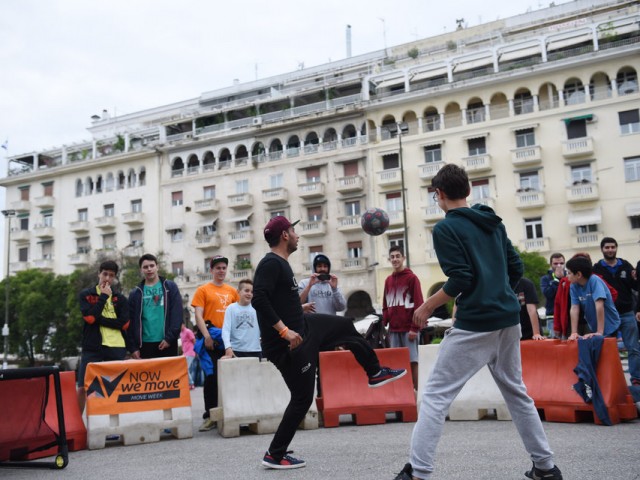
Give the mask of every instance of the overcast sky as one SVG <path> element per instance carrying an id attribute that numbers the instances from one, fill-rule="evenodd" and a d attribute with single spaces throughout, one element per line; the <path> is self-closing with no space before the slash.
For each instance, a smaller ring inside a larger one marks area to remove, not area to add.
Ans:
<path id="1" fill-rule="evenodd" d="M 231 2 L 184 0 L 0 0 L 0 144 L 8 143 L 8 150 L 0 149 L 0 176 L 6 175 L 6 156 L 31 152 L 89 139 L 90 116 L 106 109 L 113 115 L 120 115 L 197 97 L 204 92 L 232 85 L 234 78 L 244 82 L 297 70 L 301 64 L 308 67 L 346 58 L 346 26 L 351 25 L 352 55 L 356 55 L 455 30 L 456 20 L 463 18 L 468 27 L 546 7 L 550 1 L 532 0 L 456 0 L 441 2 L 434 0 L 325 0 L 321 2 L 302 0 L 235 0 Z M 4 189 L 0 189 L 0 205 L 5 206 Z M 4 234 L 0 243 L 4 250 Z"/>

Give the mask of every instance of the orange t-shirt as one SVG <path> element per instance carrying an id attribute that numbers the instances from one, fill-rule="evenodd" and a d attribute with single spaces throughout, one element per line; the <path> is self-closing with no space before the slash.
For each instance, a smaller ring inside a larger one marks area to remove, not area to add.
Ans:
<path id="1" fill-rule="evenodd" d="M 197 288 L 192 301 L 192 307 L 199 307 L 203 308 L 203 319 L 211 321 L 216 328 L 222 328 L 226 309 L 229 305 L 239 300 L 239 295 L 236 289 L 227 284 L 221 286 L 217 286 L 210 282 Z"/>

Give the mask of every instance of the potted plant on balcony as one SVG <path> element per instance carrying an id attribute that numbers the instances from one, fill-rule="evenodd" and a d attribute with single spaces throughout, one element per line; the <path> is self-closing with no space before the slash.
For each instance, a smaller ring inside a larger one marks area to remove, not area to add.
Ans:
<path id="1" fill-rule="evenodd" d="M 250 259 L 244 258 L 240 258 L 239 260 L 238 258 L 235 264 L 234 267 L 235 270 L 249 270 L 253 267 L 252 266 Z"/>

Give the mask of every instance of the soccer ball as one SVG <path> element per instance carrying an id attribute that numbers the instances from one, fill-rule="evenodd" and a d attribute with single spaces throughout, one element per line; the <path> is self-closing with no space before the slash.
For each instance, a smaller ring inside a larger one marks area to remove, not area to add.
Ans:
<path id="1" fill-rule="evenodd" d="M 371 208 L 366 210 L 361 217 L 361 226 L 365 233 L 369 235 L 376 236 L 383 234 L 389 228 L 389 216 L 385 211 L 379 208 Z"/>

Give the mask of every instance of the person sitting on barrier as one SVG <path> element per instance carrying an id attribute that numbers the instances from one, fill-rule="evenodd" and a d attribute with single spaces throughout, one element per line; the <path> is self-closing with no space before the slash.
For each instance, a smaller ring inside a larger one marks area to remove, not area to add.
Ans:
<path id="1" fill-rule="evenodd" d="M 253 282 L 247 278 L 240 280 L 238 287 L 239 298 L 238 302 L 228 306 L 225 312 L 224 321 L 222 329 L 222 340 L 225 347 L 225 353 L 222 359 L 238 357 L 261 357 L 260 334 L 256 312 L 251 303 L 253 296 Z"/>
<path id="2" fill-rule="evenodd" d="M 561 280 L 565 277 L 566 273 L 564 266 L 565 264 L 565 257 L 560 253 L 556 252 L 551 254 L 550 259 L 550 268 L 547 274 L 543 275 L 540 279 L 540 289 L 546 300 L 545 304 L 546 326 L 550 338 L 554 338 L 554 329 L 553 322 L 555 297 Z"/>
<path id="3" fill-rule="evenodd" d="M 84 380 L 86 369 L 88 363 L 108 361 L 124 360 L 127 352 L 134 348 L 127 334 L 129 326 L 129 314 L 127 300 L 125 296 L 112 290 L 112 285 L 116 279 L 119 267 L 116 262 L 108 260 L 101 263 L 99 267 L 98 284 L 94 286 L 81 291 L 79 295 L 80 310 L 84 321 L 82 339 L 82 351 L 77 380 L 77 395 L 80 412 L 84 410 L 86 399 L 86 392 L 84 386 Z"/>
<path id="4" fill-rule="evenodd" d="M 394 370 L 381 366 L 374 351 L 356 329 L 352 321 L 340 316 L 321 314 L 304 314 L 298 293 L 298 285 L 288 260 L 290 255 L 297 250 L 299 236 L 295 231 L 295 224 L 283 216 L 274 216 L 266 225 L 263 233 L 271 251 L 264 256 L 257 267 L 254 277 L 254 294 L 252 304 L 257 313 L 260 329 L 263 355 L 278 368 L 291 394 L 290 401 L 268 450 L 263 457 L 262 464 L 265 468 L 288 469 L 304 467 L 307 463 L 289 455 L 288 448 L 300 423 L 305 417 L 313 401 L 316 369 L 320 351 L 332 350 L 336 345 L 343 345 L 352 352 L 369 377 L 369 387 L 378 387 L 398 379 L 406 374 L 406 369 Z"/>
<path id="5" fill-rule="evenodd" d="M 546 339 L 540 334 L 540 321 L 537 310 L 538 298 L 533 282 L 523 276 L 519 281 L 514 290 L 518 298 L 520 305 L 520 312 L 521 340 L 542 340 Z"/>
<path id="6" fill-rule="evenodd" d="M 221 255 L 216 255 L 210 259 L 209 263 L 212 280 L 196 289 L 191 305 L 195 310 L 196 325 L 200 333 L 204 338 L 205 349 L 211 358 L 213 366 L 210 373 L 205 376 L 205 381 L 203 390 L 205 411 L 203 415 L 203 422 L 198 431 L 207 431 L 215 428 L 215 422 L 210 419 L 210 410 L 218 406 L 218 372 L 217 363 L 224 353 L 224 349 L 214 348 L 214 341 L 206 324 L 208 320 L 216 329 L 222 329 L 226 309 L 230 305 L 238 301 L 239 297 L 237 290 L 224 282 L 227 274 L 228 259 Z M 202 366 L 206 360 L 199 353 Z"/>
<path id="7" fill-rule="evenodd" d="M 182 298 L 178 287 L 175 282 L 159 276 L 157 258 L 153 255 L 148 253 L 141 256 L 138 261 L 143 280 L 129 293 L 129 313 L 131 322 L 130 335 L 135 348 L 132 357 L 136 359 L 147 359 L 174 356 L 178 356 L 178 340 L 183 321 Z"/>
<path id="8" fill-rule="evenodd" d="M 182 322 L 180 336 L 182 348 L 182 352 L 187 361 L 187 366 L 190 389 L 193 390 L 195 387 L 195 378 L 192 370 L 192 366 L 196 355 L 194 348 L 195 342 L 195 336 L 192 330 L 183 323 Z"/>
<path id="9" fill-rule="evenodd" d="M 445 164 L 432 180 L 434 198 L 446 216 L 433 228 L 433 244 L 442 270 L 448 278 L 444 285 L 415 310 L 413 321 L 418 327 L 423 327 L 436 308 L 457 297 L 454 327 L 448 329 L 440 346 L 438 357 L 424 389 L 417 422 L 413 431 L 410 460 L 396 477 L 396 480 L 428 479 L 432 477 L 436 450 L 450 405 L 469 379 L 486 365 L 502 393 L 515 425 L 534 466 L 524 476 L 534 479 L 562 480 L 562 474 L 554 464 L 553 455 L 536 408 L 523 382 L 520 353 L 520 338 L 519 303 L 513 289 L 523 273 L 523 264 L 507 235 L 504 224 L 491 208 L 484 205 L 475 205 L 470 208 L 466 200 L 470 193 L 469 180 L 466 171 L 454 164 Z M 514 477 L 509 475 L 494 469 L 494 477 Z"/>
<path id="10" fill-rule="evenodd" d="M 414 312 L 423 302 L 423 296 L 419 279 L 410 269 L 405 267 L 404 263 L 406 258 L 402 246 L 394 245 L 389 248 L 389 260 L 393 269 L 393 273 L 386 278 L 384 286 L 382 311 L 384 324 L 389 326 L 389 343 L 392 348 L 407 347 L 409 351 L 412 377 L 415 391 L 418 387 L 418 349 L 420 330 L 412 321 Z"/>

